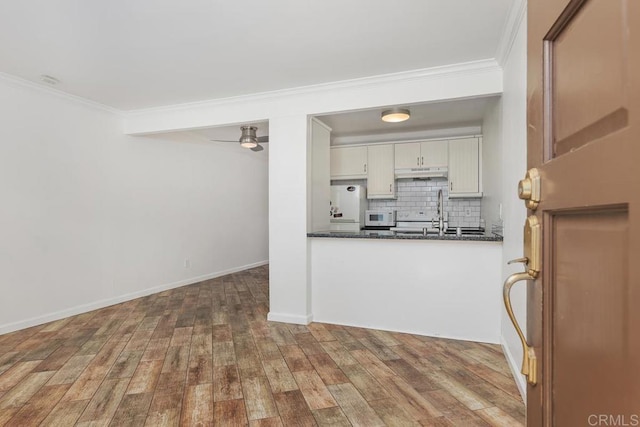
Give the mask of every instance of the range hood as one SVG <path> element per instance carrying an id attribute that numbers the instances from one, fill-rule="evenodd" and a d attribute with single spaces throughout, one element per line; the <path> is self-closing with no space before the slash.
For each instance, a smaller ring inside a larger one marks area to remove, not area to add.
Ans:
<path id="1" fill-rule="evenodd" d="M 424 168 L 414 168 L 396 169 L 395 174 L 396 178 L 447 178 L 448 174 L 448 167 L 426 167 Z"/>

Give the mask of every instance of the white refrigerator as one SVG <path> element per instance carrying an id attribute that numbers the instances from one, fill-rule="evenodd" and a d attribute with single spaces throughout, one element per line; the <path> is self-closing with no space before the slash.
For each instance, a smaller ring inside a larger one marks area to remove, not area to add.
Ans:
<path id="1" fill-rule="evenodd" d="M 358 231 L 364 227 L 365 215 L 365 211 L 367 207 L 366 191 L 366 187 L 359 185 L 331 185 L 330 213 L 330 231 Z"/>

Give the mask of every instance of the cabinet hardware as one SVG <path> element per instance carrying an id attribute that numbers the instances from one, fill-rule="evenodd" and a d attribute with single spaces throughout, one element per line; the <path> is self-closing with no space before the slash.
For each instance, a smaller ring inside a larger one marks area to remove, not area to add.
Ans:
<path id="1" fill-rule="evenodd" d="M 364 171 L 366 174 L 367 170 L 367 166 L 368 165 L 364 164 Z"/>
<path id="2" fill-rule="evenodd" d="M 423 167 L 424 163 L 424 156 L 422 156 L 421 159 L 421 164 Z"/>
<path id="3" fill-rule="evenodd" d="M 453 182 L 450 182 L 450 191 L 454 190 L 453 189 Z"/>
<path id="4" fill-rule="evenodd" d="M 420 166 L 420 158 L 418 155 L 417 160 L 417 166 Z"/>

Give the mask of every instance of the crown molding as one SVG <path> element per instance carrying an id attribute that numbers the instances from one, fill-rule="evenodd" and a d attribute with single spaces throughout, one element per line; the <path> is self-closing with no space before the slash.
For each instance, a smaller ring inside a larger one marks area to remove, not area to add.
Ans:
<path id="1" fill-rule="evenodd" d="M 503 66 L 510 53 L 517 34 L 526 14 L 527 8 L 527 0 L 514 0 L 510 7 L 509 11 L 495 57 L 499 65 Z"/>
<path id="2" fill-rule="evenodd" d="M 123 111 L 127 117 L 133 117 L 139 115 L 158 113 L 177 112 L 200 108 L 214 107 L 228 104 L 245 103 L 260 101 L 269 101 L 301 95 L 306 95 L 341 89 L 358 89 L 392 83 L 420 80 L 434 80 L 466 75 L 490 72 L 501 71 L 501 67 L 494 58 L 469 62 L 387 74 L 298 87 L 231 97 L 222 98 L 134 110 Z"/>
<path id="3" fill-rule="evenodd" d="M 79 96 L 73 95 L 58 89 L 47 87 L 19 77 L 0 72 L 0 79 L 10 84 L 31 89 L 52 95 L 56 97 L 78 103 L 91 108 L 111 113 L 124 118 L 156 113 L 180 112 L 198 108 L 214 107 L 224 105 L 248 103 L 259 101 L 275 101 L 296 96 L 314 94 L 334 90 L 359 89 L 387 84 L 420 80 L 436 80 L 468 75 L 480 74 L 489 72 L 502 71 L 501 65 L 494 59 L 481 60 L 428 68 L 332 82 L 238 96 L 214 99 L 133 110 L 120 110 Z"/>
<path id="4" fill-rule="evenodd" d="M 79 96 L 73 95 L 58 89 L 44 86 L 22 78 L 1 72 L 0 73 L 0 80 L 4 81 L 14 86 L 23 87 L 52 95 L 58 98 L 81 104 L 87 107 L 111 113 L 119 116 L 123 116 L 123 111 L 114 108 Z"/>

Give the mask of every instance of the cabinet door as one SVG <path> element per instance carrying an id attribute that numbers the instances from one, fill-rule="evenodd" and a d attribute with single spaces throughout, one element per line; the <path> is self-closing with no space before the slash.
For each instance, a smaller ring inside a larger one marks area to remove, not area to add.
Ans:
<path id="1" fill-rule="evenodd" d="M 368 147 L 368 161 L 367 190 L 367 197 L 371 199 L 394 198 L 395 194 L 394 171 L 394 144 L 387 144 L 385 145 L 373 145 Z"/>
<path id="2" fill-rule="evenodd" d="M 441 141 L 425 141 L 420 143 L 421 149 L 421 167 L 447 167 L 448 163 L 448 140 L 443 140 Z"/>
<path id="3" fill-rule="evenodd" d="M 307 212 L 308 217 L 307 230 L 310 232 L 328 230 L 330 226 L 330 221 L 328 213 L 328 208 L 330 204 L 330 128 L 314 118 L 310 120 L 311 134 L 311 178 L 308 189 L 308 198 L 309 208 Z"/>
<path id="4" fill-rule="evenodd" d="M 356 147 L 336 147 L 331 149 L 330 161 L 331 179 L 342 179 L 367 178 L 367 146 L 358 146 Z"/>
<path id="5" fill-rule="evenodd" d="M 468 139 L 449 140 L 449 169 L 448 173 L 449 181 L 449 197 L 462 197 L 466 196 L 471 197 L 476 197 L 480 196 L 479 191 L 479 143 L 477 138 L 466 138 Z"/>
<path id="6" fill-rule="evenodd" d="M 401 143 L 397 144 L 394 144 L 395 152 L 395 169 L 403 169 L 416 168 L 421 166 L 421 147 L 420 143 Z"/>

